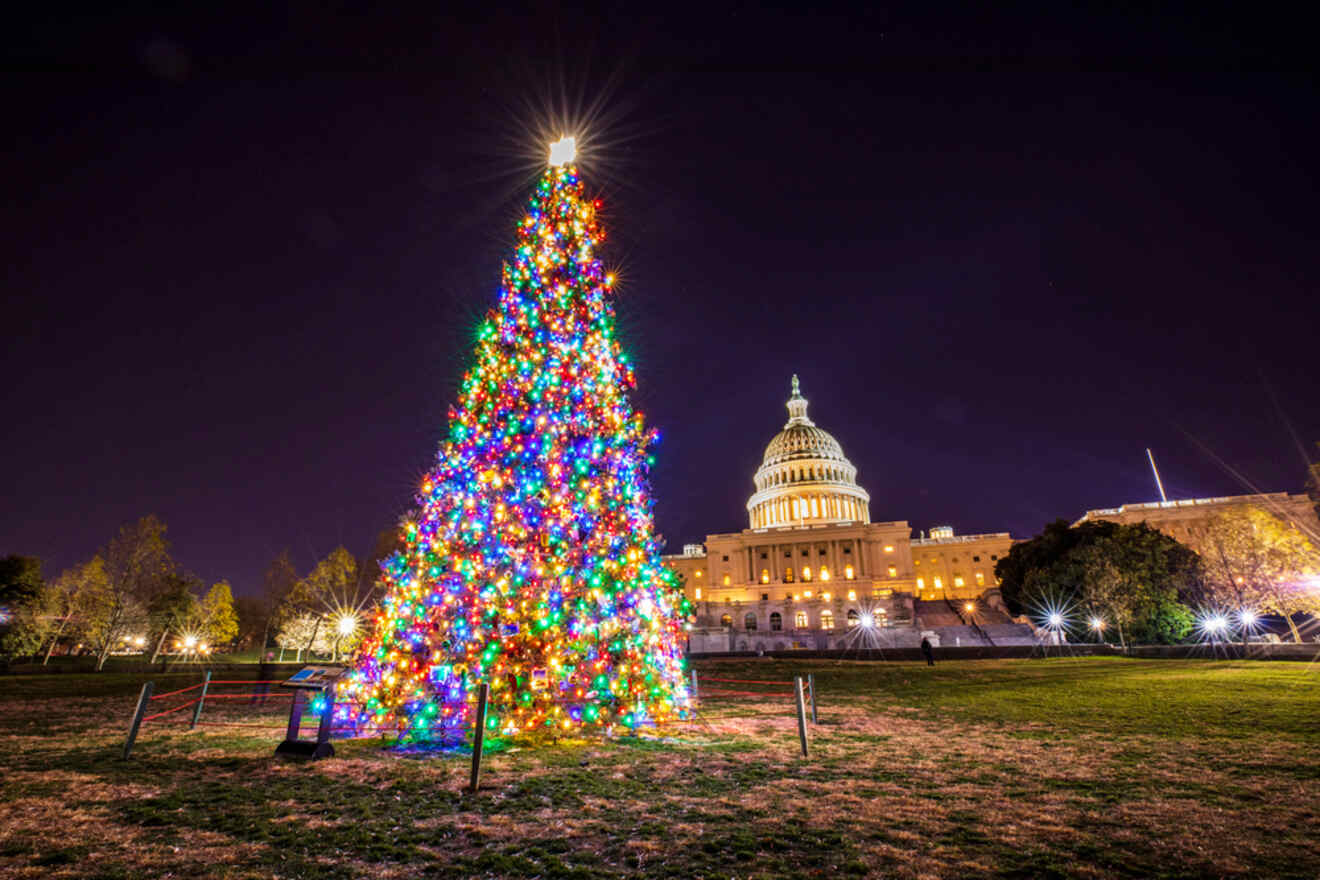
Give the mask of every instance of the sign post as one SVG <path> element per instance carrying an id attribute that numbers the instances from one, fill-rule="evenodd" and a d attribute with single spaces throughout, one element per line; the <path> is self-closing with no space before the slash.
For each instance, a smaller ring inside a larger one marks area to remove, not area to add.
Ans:
<path id="1" fill-rule="evenodd" d="M 275 755 L 299 759 L 317 759 L 334 756 L 334 749 L 329 740 L 332 724 L 334 704 L 334 686 L 345 670 L 341 667 L 317 666 L 307 666 L 280 685 L 294 691 L 285 740 L 275 750 Z M 301 719 L 309 694 L 321 694 L 324 704 L 321 710 L 316 741 L 306 741 L 298 739 L 301 723 Z"/>

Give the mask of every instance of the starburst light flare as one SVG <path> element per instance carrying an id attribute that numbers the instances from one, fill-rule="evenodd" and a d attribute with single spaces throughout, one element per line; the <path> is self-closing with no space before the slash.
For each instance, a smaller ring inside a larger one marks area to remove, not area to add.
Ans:
<path id="1" fill-rule="evenodd" d="M 552 167 L 568 165 L 576 159 L 576 137 L 564 136 L 558 141 L 550 145 L 549 152 L 549 163 Z"/>
<path id="2" fill-rule="evenodd" d="M 400 740 L 455 743 L 472 734 L 475 695 L 483 682 L 491 688 L 486 724 L 489 737 L 586 729 L 608 731 L 685 717 L 689 704 L 681 642 L 689 606 L 674 575 L 661 564 L 648 483 L 649 447 L 656 438 L 628 399 L 636 378 L 614 335 L 613 282 L 594 252 L 604 237 L 596 218 L 599 203 L 585 199 L 568 138 L 553 146 L 548 166 L 519 225 L 511 263 L 505 266 L 498 301 L 477 332 L 475 360 L 464 379 L 437 462 L 421 480 L 416 512 L 401 525 L 401 548 L 382 564 L 383 601 L 337 694 L 336 722 L 361 732 L 398 733 Z"/>

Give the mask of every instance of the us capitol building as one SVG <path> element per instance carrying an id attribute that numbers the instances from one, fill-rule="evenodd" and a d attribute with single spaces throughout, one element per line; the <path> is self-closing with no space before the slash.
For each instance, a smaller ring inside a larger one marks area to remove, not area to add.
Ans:
<path id="1" fill-rule="evenodd" d="M 995 562 L 1008 553 L 1012 540 L 1008 533 L 958 536 L 949 526 L 931 529 L 929 536 L 914 537 L 907 521 L 871 522 L 868 492 L 856 482 L 857 471 L 833 436 L 813 423 L 794 375 L 785 427 L 767 445 L 762 464 L 753 477 L 756 490 L 746 502 L 750 526 L 739 532 L 708 535 L 704 544 L 686 544 L 681 554 L 662 557 L 680 576 L 698 617 L 689 642 L 692 653 L 708 652 L 865 647 L 916 647 L 924 635 L 937 645 L 1008 644 L 1034 641 L 1031 627 L 1011 621 L 1001 605 L 994 575 Z"/>

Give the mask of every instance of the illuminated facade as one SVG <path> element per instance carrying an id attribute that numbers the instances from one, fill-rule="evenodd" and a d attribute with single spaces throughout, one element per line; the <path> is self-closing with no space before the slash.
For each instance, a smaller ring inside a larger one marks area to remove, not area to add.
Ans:
<path id="1" fill-rule="evenodd" d="M 1108 521 L 1124 524 L 1144 523 L 1200 552 L 1204 549 L 1197 542 L 1201 527 L 1219 513 L 1238 507 L 1253 506 L 1273 514 L 1310 536 L 1320 535 L 1320 522 L 1313 501 L 1306 495 L 1282 492 L 1157 502 L 1126 504 L 1116 508 L 1089 510 L 1073 526 L 1088 522 Z"/>
<path id="2" fill-rule="evenodd" d="M 835 647 L 862 619 L 873 621 L 885 644 L 916 645 L 920 640 L 922 601 L 938 602 L 945 616 L 947 600 L 976 600 L 995 588 L 994 563 L 1008 553 L 1012 540 L 1008 533 L 956 536 L 950 527 L 932 529 L 930 536 L 913 537 L 907 521 L 871 522 L 869 493 L 856 483 L 857 471 L 835 438 L 810 420 L 796 375 L 787 404 L 789 420 L 769 444 L 753 479 L 755 491 L 747 501 L 749 527 L 739 532 L 709 534 L 704 544 L 687 544 L 682 554 L 663 557 L 665 562 L 682 576 L 688 598 L 696 608 L 698 633 L 709 633 L 709 641 L 732 640 L 727 650 Z M 980 603 L 982 614 L 994 616 L 992 604 Z"/>

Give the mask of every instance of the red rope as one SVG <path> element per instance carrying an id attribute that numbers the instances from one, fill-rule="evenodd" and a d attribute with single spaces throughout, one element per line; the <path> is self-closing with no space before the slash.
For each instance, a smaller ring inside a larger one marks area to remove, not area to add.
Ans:
<path id="1" fill-rule="evenodd" d="M 206 699 L 235 699 L 258 698 L 274 699 L 287 698 L 292 698 L 294 694 L 288 693 L 242 693 L 238 694 L 208 694 Z"/>
<path id="2" fill-rule="evenodd" d="M 196 703 L 198 699 L 194 699 L 180 705 L 143 718 L 142 723 L 188 707 Z"/>
<path id="3" fill-rule="evenodd" d="M 780 681 L 748 680 L 699 676 L 698 683 L 705 681 L 711 681 L 748 684 L 785 685 L 793 685 L 794 681 Z"/>
<path id="4" fill-rule="evenodd" d="M 152 700 L 158 700 L 163 698 L 172 696 L 202 687 L 202 683 L 198 683 L 193 685 L 173 691 L 159 694 L 152 695 L 149 699 Z"/>
<path id="5" fill-rule="evenodd" d="M 722 697 L 733 696 L 762 697 L 789 697 L 793 696 L 793 692 L 761 692 L 707 689 L 703 695 L 706 696 L 718 696 Z"/>

